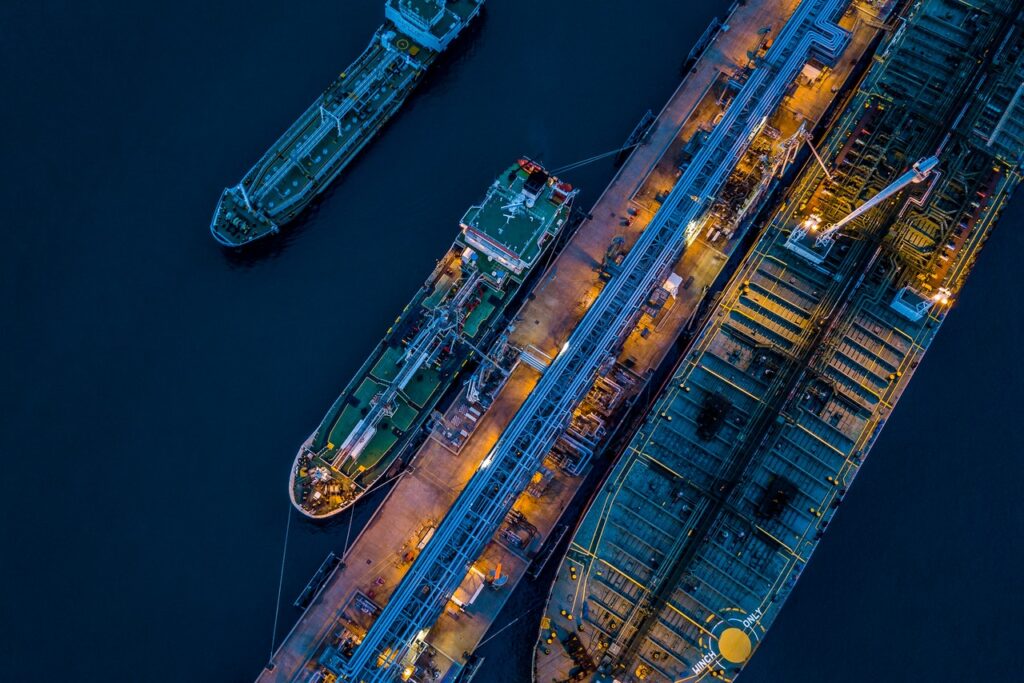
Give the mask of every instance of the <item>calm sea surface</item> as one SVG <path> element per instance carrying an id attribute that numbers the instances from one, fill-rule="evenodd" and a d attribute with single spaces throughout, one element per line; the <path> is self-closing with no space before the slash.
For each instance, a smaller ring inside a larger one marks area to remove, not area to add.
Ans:
<path id="1" fill-rule="evenodd" d="M 528 153 L 557 167 L 618 146 L 647 108 L 659 109 L 679 80 L 681 63 L 722 2 L 489 0 L 485 15 L 314 210 L 272 248 L 240 259 L 224 254 L 206 230 L 219 190 L 238 179 L 273 140 L 362 49 L 383 16 L 381 0 L 71 3 L 10 1 L 0 4 L 0 192 L 4 249 L 0 250 L 0 452 L 2 459 L 0 681 L 251 681 L 269 656 L 288 503 L 285 484 L 295 450 L 453 238 L 459 216 L 509 161 Z M 748 683 L 890 681 L 1011 680 L 1021 672 L 1020 490 L 1022 467 L 1019 260 L 1024 244 L 1019 203 L 1010 209 L 971 281 L 782 615 L 742 680 Z M 528 585 L 515 595 L 499 624 L 513 624 L 486 646 L 481 681 L 527 681 L 541 589 Z M 326 526 L 293 522 L 283 582 L 279 639 L 298 616 L 290 604 L 329 550 L 340 551 L 351 531 L 347 517 Z M 615 169 L 605 161 L 570 173 L 589 205 Z M 350 527 L 355 535 L 380 498 L 360 504 Z"/>

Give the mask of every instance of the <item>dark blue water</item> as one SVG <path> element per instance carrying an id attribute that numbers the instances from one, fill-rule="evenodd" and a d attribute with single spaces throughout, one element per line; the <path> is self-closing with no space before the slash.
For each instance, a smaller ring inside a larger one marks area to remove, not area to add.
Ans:
<path id="1" fill-rule="evenodd" d="M 659 108 L 677 84 L 681 61 L 722 2 L 491 1 L 471 39 L 462 42 L 314 211 L 274 246 L 248 258 L 228 258 L 211 241 L 206 227 L 220 188 L 239 177 L 273 139 L 363 47 L 382 16 L 380 1 L 113 3 L 9 2 L 0 5 L 0 157 L 2 326 L 0 334 L 0 452 L 3 458 L 0 643 L 1 681 L 250 681 L 269 655 L 286 515 L 286 479 L 294 451 L 450 241 L 462 212 L 510 160 L 527 152 L 557 167 L 617 146 L 647 108 Z M 1016 429 L 1022 393 L 1016 341 L 1022 336 L 1014 261 L 1022 245 L 1019 205 L 1007 217 L 784 613 L 743 680 L 752 681 L 971 680 L 980 669 L 993 680 L 1019 674 L 1021 513 L 1016 504 L 1024 439 Z M 297 617 L 290 603 L 328 551 L 343 548 L 350 526 L 347 517 L 326 526 L 292 523 L 278 637 Z M 487 646 L 482 681 L 525 681 L 536 622 L 536 589 L 516 594 L 503 622 L 534 608 Z M 573 172 L 570 180 L 585 188 L 584 205 L 594 200 L 614 170 L 603 162 Z M 373 509 L 373 499 L 356 509 L 353 534 Z"/>

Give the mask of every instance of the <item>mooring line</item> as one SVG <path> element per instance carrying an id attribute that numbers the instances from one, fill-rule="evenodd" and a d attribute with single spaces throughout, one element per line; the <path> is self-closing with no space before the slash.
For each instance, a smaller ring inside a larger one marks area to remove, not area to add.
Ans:
<path id="1" fill-rule="evenodd" d="M 278 627 L 279 613 L 283 584 L 283 580 L 290 529 L 291 520 L 293 515 L 291 502 L 289 502 L 288 509 L 288 513 L 280 566 L 279 583 L 275 608 L 275 615 L 273 625 L 270 653 L 271 660 L 275 651 L 277 627 Z"/>

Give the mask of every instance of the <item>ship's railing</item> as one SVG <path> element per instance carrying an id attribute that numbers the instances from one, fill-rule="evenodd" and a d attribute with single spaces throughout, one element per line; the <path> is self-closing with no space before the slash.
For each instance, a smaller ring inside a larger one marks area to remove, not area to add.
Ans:
<path id="1" fill-rule="evenodd" d="M 298 136 L 318 110 L 323 98 L 318 97 L 289 127 L 275 142 L 260 159 L 246 174 L 241 182 L 250 188 L 262 183 L 259 176 L 263 169 L 271 165 L 279 150 L 287 146 L 291 140 Z M 386 48 L 381 44 L 380 37 L 383 27 L 377 30 L 373 38 L 365 49 L 347 69 L 347 73 L 360 73 L 363 69 L 363 65 L 377 59 L 380 52 Z M 333 90 L 345 82 L 340 79 L 329 86 L 328 91 Z"/>
<path id="2" fill-rule="evenodd" d="M 440 525 L 433 538 L 414 563 L 348 663 L 343 675 L 363 682 L 392 680 L 418 633 L 432 625 L 543 458 L 567 424 L 572 408 L 586 395 L 599 365 L 632 327 L 647 295 L 682 253 L 709 201 L 718 191 L 766 117 L 777 107 L 790 84 L 809 57 L 836 58 L 845 46 L 848 35 L 834 24 L 849 0 L 803 0 L 760 65 L 741 90 L 622 265 L 621 273 L 611 280 L 570 337 L 563 352 L 553 362 Z"/>
<path id="3" fill-rule="evenodd" d="M 385 44 L 383 27 L 376 32 L 370 44 L 349 68 L 349 80 L 337 82 L 327 90 L 331 92 L 355 82 L 355 89 L 339 104 L 325 106 L 326 94 L 320 97 L 293 123 L 243 179 L 241 183 L 252 189 L 251 198 L 260 203 L 286 179 L 288 172 L 298 165 L 307 157 L 332 129 L 340 129 L 339 122 L 386 78 L 389 70 L 397 69 L 406 71 L 404 76 L 377 105 L 382 110 L 403 91 L 419 72 L 418 67 L 403 54 Z M 362 144 L 359 133 L 375 124 L 375 117 L 370 117 L 348 135 L 343 144 L 330 155 L 335 158 L 343 158 L 355 144 Z M 269 213 L 278 215 L 307 196 L 308 184 L 289 197 L 282 196 L 272 210 L 263 207 Z M 287 158 L 268 175 L 264 175 L 279 159 L 282 150 L 293 144 L 318 118 L 320 123 L 300 144 L 289 152 Z M 311 181 L 318 182 L 335 171 L 336 163 L 323 163 Z"/>
<path id="4" fill-rule="evenodd" d="M 390 416 L 387 410 L 392 410 L 395 399 L 424 364 L 434 360 L 446 341 L 453 335 L 458 335 L 459 318 L 467 300 L 477 286 L 481 277 L 476 271 L 462 286 L 450 303 L 440 310 L 435 311 L 427 326 L 420 330 L 406 349 L 405 354 L 406 361 L 395 377 L 377 399 L 371 411 L 356 425 L 343 442 L 333 463 L 337 467 L 343 463 L 368 430 L 375 428 L 384 417 Z"/>
<path id="5" fill-rule="evenodd" d="M 319 185 L 330 181 L 338 171 L 340 162 L 367 142 L 371 136 L 372 129 L 381 124 L 381 119 L 386 118 L 385 113 L 394 100 L 407 94 L 409 84 L 416 76 L 416 72 L 408 71 L 403 79 L 390 89 L 386 97 L 375 103 L 375 115 L 362 121 L 354 130 L 348 131 L 343 145 L 331 154 L 331 161 L 321 165 L 306 186 L 278 203 L 273 208 L 272 215 L 279 215 L 307 198 L 309 192 Z M 300 156 L 291 165 L 299 165 Z"/>
<path id="6" fill-rule="evenodd" d="M 354 90 L 340 103 L 332 107 L 324 107 L 324 100 L 322 96 L 316 106 L 316 110 L 307 112 L 306 116 L 316 117 L 321 109 L 330 113 L 331 117 L 320 116 L 320 124 L 301 144 L 290 151 L 288 159 L 264 181 L 254 195 L 261 200 L 269 192 L 277 189 L 277 185 L 283 180 L 293 166 L 300 164 L 302 159 L 309 155 L 330 131 L 337 127 L 340 131 L 340 120 L 362 102 L 362 98 L 382 80 L 387 69 L 399 59 L 393 51 L 387 50 L 381 61 L 376 64 L 370 72 L 364 74 Z"/>

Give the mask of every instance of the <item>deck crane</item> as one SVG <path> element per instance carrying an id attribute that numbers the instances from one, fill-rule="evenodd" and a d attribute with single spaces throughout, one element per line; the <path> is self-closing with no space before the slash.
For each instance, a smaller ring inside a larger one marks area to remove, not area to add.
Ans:
<path id="1" fill-rule="evenodd" d="M 821 216 L 812 213 L 798 226 L 793 231 L 786 243 L 787 247 L 817 263 L 821 263 L 837 232 L 852 221 L 898 193 L 909 185 L 921 183 L 928 178 L 938 165 L 939 160 L 937 156 L 931 156 L 920 160 L 904 173 L 870 199 L 835 223 L 827 225 L 821 230 Z"/>

